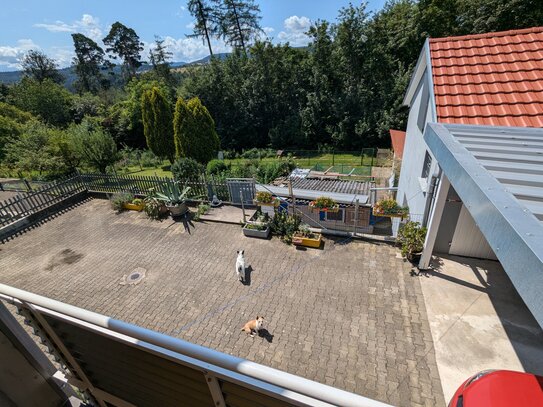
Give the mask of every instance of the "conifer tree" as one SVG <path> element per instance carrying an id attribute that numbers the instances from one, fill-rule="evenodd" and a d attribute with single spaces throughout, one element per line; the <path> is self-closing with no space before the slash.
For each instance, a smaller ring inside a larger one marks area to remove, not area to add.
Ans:
<path id="1" fill-rule="evenodd" d="M 177 102 L 174 117 L 174 135 L 177 155 L 181 157 L 187 157 L 192 158 L 201 163 L 205 164 L 215 157 L 220 145 L 219 138 L 215 130 L 215 123 L 207 109 L 201 102 L 199 98 L 192 98 L 186 103 L 180 98 Z"/>
<path id="2" fill-rule="evenodd" d="M 167 158 L 173 163 L 175 152 L 175 147 L 172 135 L 172 118 L 170 106 L 165 96 L 157 86 L 151 89 L 142 93 L 142 119 L 145 136 L 148 148 L 159 157 Z"/>

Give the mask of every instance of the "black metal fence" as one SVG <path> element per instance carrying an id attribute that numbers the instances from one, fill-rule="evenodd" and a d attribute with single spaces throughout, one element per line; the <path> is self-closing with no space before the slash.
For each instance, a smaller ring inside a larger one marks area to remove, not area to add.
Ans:
<path id="1" fill-rule="evenodd" d="M 29 192 L 23 192 L 0 203 L 0 228 L 8 225 L 18 220 L 39 212 L 72 197 L 77 194 L 86 191 L 86 187 L 82 182 L 79 176 L 77 175 L 65 179 L 49 183 L 39 187 Z"/>

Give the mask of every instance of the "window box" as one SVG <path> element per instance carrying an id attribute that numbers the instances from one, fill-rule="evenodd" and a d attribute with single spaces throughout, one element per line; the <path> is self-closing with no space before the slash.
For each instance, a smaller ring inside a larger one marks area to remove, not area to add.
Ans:
<path id="1" fill-rule="evenodd" d="M 314 233 L 312 237 L 307 237 L 297 231 L 292 237 L 292 244 L 297 246 L 301 246 L 313 248 L 320 248 L 322 241 L 322 235 L 319 233 Z"/>

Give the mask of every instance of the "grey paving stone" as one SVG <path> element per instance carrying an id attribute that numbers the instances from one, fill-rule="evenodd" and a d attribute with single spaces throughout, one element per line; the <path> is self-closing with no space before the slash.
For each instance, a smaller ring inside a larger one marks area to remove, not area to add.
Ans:
<path id="1" fill-rule="evenodd" d="M 358 241 L 326 240 L 324 250 L 300 251 L 277 240 L 246 239 L 238 226 L 213 223 L 194 223 L 189 232 L 179 223 L 149 221 L 143 213 L 129 212 L 114 214 L 106 201 L 92 200 L 0 246 L 0 282 L 11 285 L 184 339 L 370 397 L 402 406 L 421 405 L 444 405 L 419 279 L 409 276 L 410 267 L 396 256 L 397 249 L 388 245 Z M 240 329 L 247 320 L 255 318 L 257 314 L 265 317 L 270 337 L 247 337 Z M 234 271 L 236 252 L 245 249 L 247 263 L 252 268 L 250 285 L 242 285 L 236 279 Z M 146 268 L 146 277 L 138 285 L 120 285 L 121 278 L 139 267 Z"/>

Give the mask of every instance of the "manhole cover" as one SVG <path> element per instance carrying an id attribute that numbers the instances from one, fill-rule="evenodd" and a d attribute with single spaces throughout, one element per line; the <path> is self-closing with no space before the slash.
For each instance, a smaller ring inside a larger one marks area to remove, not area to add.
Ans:
<path id="1" fill-rule="evenodd" d="M 146 271 L 143 267 L 139 267 L 134 270 L 134 271 L 127 275 L 123 275 L 120 282 L 121 285 L 135 285 L 141 282 L 145 276 Z"/>

